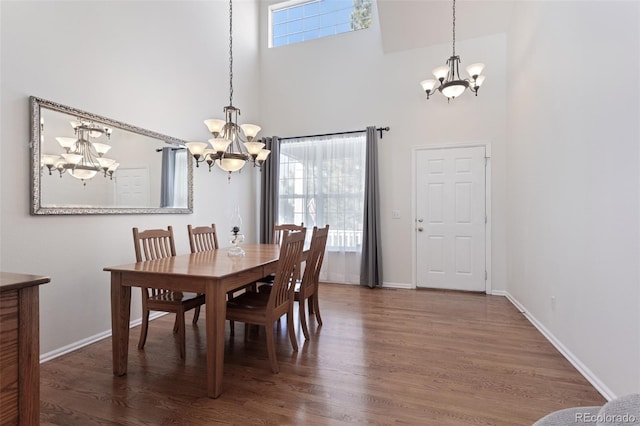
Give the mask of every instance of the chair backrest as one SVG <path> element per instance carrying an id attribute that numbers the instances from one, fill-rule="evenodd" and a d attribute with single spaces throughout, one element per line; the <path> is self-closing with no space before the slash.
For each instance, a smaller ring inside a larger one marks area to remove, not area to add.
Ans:
<path id="1" fill-rule="evenodd" d="M 176 256 L 176 251 L 172 226 L 168 226 L 168 230 L 160 229 L 153 229 L 140 232 L 137 227 L 133 229 L 133 235 L 136 257 L 136 261 L 140 262 L 144 260 L 151 260 L 169 257 Z"/>
<path id="2" fill-rule="evenodd" d="M 302 279 L 301 286 L 307 294 L 312 294 L 311 290 L 317 286 L 325 252 L 329 229 L 329 225 L 327 225 L 323 228 L 314 227 L 309 250 L 305 264 L 304 273 Z"/>
<path id="3" fill-rule="evenodd" d="M 215 224 L 212 224 L 211 227 L 206 226 L 196 227 L 194 228 L 190 225 L 187 226 L 191 253 L 214 250 L 219 248 L 218 243 L 216 228 Z"/>
<path id="4" fill-rule="evenodd" d="M 300 262 L 304 247 L 306 229 L 301 231 L 290 232 L 285 230 L 283 234 L 283 238 L 280 250 L 280 253 L 272 289 L 269 295 L 269 300 L 267 306 L 270 309 L 275 309 L 287 303 L 293 303 L 293 299 L 295 283 L 293 281 L 294 274 Z"/>
<path id="5" fill-rule="evenodd" d="M 290 232 L 295 231 L 300 231 L 307 230 L 302 222 L 301 225 L 291 224 L 286 224 L 274 225 L 271 242 L 274 244 L 282 244 L 282 237 L 285 230 Z"/>

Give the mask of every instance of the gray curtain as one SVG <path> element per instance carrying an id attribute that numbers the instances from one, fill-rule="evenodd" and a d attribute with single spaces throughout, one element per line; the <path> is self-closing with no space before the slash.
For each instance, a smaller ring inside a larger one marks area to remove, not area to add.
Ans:
<path id="1" fill-rule="evenodd" d="M 161 194 L 160 207 L 173 207 L 174 201 L 174 188 L 175 166 L 175 157 L 176 153 L 174 148 L 166 147 L 162 149 L 162 157 L 161 180 Z"/>
<path id="2" fill-rule="evenodd" d="M 362 251 L 361 263 L 360 284 L 372 288 L 381 287 L 383 283 L 382 264 L 382 251 L 380 225 L 379 200 L 378 159 L 377 143 L 378 139 L 375 127 L 367 127 L 366 134 L 365 186 L 363 228 Z"/>
<path id="3" fill-rule="evenodd" d="M 266 145 L 265 149 L 270 149 L 271 153 L 262 166 L 261 179 L 260 221 L 260 243 L 271 243 L 273 227 L 277 221 L 278 215 L 278 197 L 279 175 L 279 161 L 280 143 L 277 136 L 262 138 Z"/>

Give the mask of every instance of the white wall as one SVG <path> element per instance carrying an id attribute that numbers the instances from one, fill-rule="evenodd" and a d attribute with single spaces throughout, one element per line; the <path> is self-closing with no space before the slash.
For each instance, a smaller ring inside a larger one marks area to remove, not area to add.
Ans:
<path id="1" fill-rule="evenodd" d="M 229 184 L 223 171 L 215 170 L 211 174 L 201 167 L 195 170 L 193 215 L 29 216 L 29 132 L 28 97 L 32 95 L 186 140 L 205 140 L 210 136 L 201 120 L 222 116 L 222 109 L 228 102 L 228 4 L 224 2 L 1 2 L 1 114 L 0 177 L 2 185 L 0 217 L 0 268 L 4 271 L 22 272 L 49 275 L 53 281 L 40 289 L 41 352 L 46 353 L 110 329 L 109 277 L 102 267 L 132 262 L 134 258 L 131 229 L 174 226 L 179 254 L 189 252 L 185 225 L 216 223 L 222 234 L 231 226 L 228 217 L 238 204 L 244 217 L 252 217 L 256 210 L 253 171 L 247 170 L 233 176 Z M 257 35 L 256 3 L 252 1 L 235 1 L 234 6 L 234 104 L 242 109 L 242 118 L 248 122 L 258 122 Z M 247 239 L 255 239 L 256 230 L 252 221 L 245 220 Z M 132 319 L 140 317 L 138 292 L 134 292 Z"/>
<path id="2" fill-rule="evenodd" d="M 639 21 L 638 2 L 517 2 L 513 25 L 508 37 L 508 212 L 508 291 L 566 348 L 593 373 L 606 394 L 619 395 L 640 390 L 639 281 L 639 129 Z"/>
<path id="3" fill-rule="evenodd" d="M 457 40 L 457 51 L 465 64 L 481 61 L 487 63 L 487 80 L 478 97 L 466 94 L 450 104 L 439 94 L 428 101 L 418 82 L 431 76 L 431 70 L 445 62 L 451 54 L 450 44 L 383 54 L 380 29 L 376 12 L 370 29 L 267 50 L 267 27 L 261 28 L 261 80 L 262 94 L 261 115 L 266 134 L 274 134 L 282 137 L 363 129 L 368 125 L 389 126 L 391 130 L 385 133 L 379 143 L 383 258 L 384 281 L 388 284 L 412 285 L 412 234 L 414 230 L 411 207 L 411 162 L 412 148 L 419 145 L 484 141 L 493 144 L 493 184 L 492 188 L 494 221 L 492 240 L 494 258 L 505 259 L 505 115 L 505 97 L 506 37 L 501 34 L 469 40 Z M 493 288 L 505 289 L 506 268 L 503 260 L 493 262 Z M 261 6 L 262 22 L 266 22 L 269 4 L 265 1 Z M 391 210 L 401 210 L 401 219 L 391 219 Z"/>

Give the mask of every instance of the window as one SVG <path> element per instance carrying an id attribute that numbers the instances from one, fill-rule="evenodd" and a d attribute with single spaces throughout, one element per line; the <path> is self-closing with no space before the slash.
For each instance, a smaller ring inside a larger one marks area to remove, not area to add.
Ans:
<path id="1" fill-rule="evenodd" d="M 290 139 L 281 141 L 280 150 L 279 211 L 278 223 L 304 223 L 309 230 L 314 226 L 322 227 L 329 223 L 330 231 L 327 243 L 327 251 L 360 252 L 362 243 L 364 192 L 364 170 L 366 146 L 366 139 L 363 133 L 345 135 Z"/>
<path id="2" fill-rule="evenodd" d="M 269 47 L 275 47 L 357 30 L 368 28 L 371 22 L 371 0 L 293 0 L 282 3 L 275 4 L 269 7 L 269 27 L 270 31 L 269 42 Z"/>

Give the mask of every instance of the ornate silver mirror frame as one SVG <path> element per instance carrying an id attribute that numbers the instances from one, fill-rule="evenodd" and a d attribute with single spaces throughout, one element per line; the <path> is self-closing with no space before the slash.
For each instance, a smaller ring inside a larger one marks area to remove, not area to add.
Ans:
<path id="1" fill-rule="evenodd" d="M 166 179 L 166 161 L 162 160 L 166 151 L 186 151 L 184 141 L 155 132 L 35 97 L 30 97 L 31 199 L 31 215 L 135 214 L 193 214 L 193 167 L 188 155 L 184 155 L 186 164 L 182 163 L 180 169 L 186 172 L 186 177 L 172 169 L 171 180 Z M 69 125 L 69 121 L 88 123 L 109 130 L 109 145 L 121 144 L 118 148 L 111 150 L 120 154 L 120 167 L 108 177 L 106 170 L 86 181 L 72 178 L 68 170 L 48 168 L 43 159 L 45 155 L 65 153 L 63 148 L 56 142 L 56 138 L 66 136 L 79 137 L 76 128 Z M 142 170 L 147 181 L 144 201 L 137 200 L 124 202 L 118 187 L 119 178 L 122 183 L 128 170 Z M 170 205 L 160 196 L 161 179 L 179 185 L 180 201 Z M 93 192 L 104 191 L 100 202 L 85 201 L 81 194 L 92 194 L 88 199 L 96 199 Z M 66 122 L 66 126 L 48 127 L 49 122 Z M 64 187 L 51 189 L 56 185 L 65 180 Z M 71 134 L 57 134 L 71 131 Z"/>

